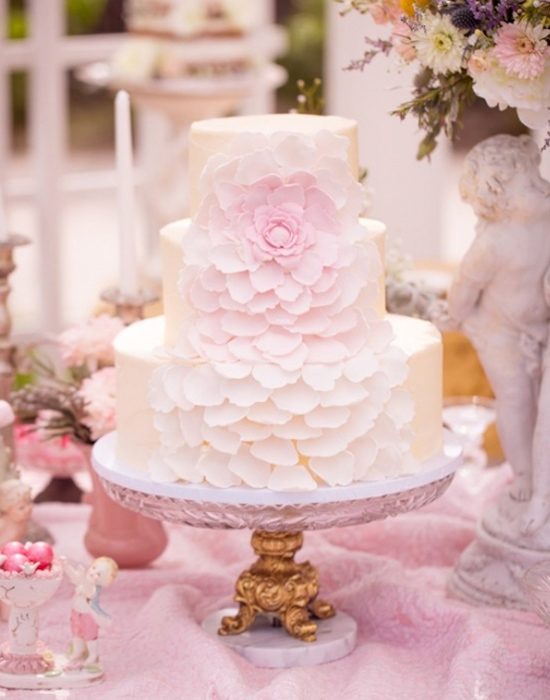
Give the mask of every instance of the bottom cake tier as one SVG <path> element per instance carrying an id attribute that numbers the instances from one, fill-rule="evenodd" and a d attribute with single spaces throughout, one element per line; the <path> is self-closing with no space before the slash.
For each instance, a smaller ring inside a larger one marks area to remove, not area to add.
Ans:
<path id="1" fill-rule="evenodd" d="M 160 316 L 133 324 L 119 334 L 115 342 L 117 381 L 117 459 L 130 470 L 147 471 L 150 457 L 160 444 L 159 434 L 154 425 L 154 414 L 149 401 L 149 387 L 153 370 L 163 363 L 164 317 Z M 416 461 L 408 462 L 402 473 L 410 473 L 416 463 L 420 469 L 421 463 L 437 454 L 442 446 L 442 347 L 440 334 L 434 326 L 426 321 L 395 315 L 387 315 L 395 336 L 393 343 L 405 353 L 409 372 L 403 387 L 411 394 L 414 405 L 414 416 L 410 425 L 412 432 L 411 452 Z M 396 476 L 394 464 L 388 476 Z M 381 478 L 378 472 L 373 478 Z"/>

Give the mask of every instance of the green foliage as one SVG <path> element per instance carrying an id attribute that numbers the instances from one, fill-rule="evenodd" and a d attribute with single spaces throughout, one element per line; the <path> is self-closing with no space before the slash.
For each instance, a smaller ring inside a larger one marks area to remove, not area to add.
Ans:
<path id="1" fill-rule="evenodd" d="M 391 113 L 403 119 L 409 115 L 414 116 L 425 135 L 420 143 L 417 155 L 418 160 L 429 157 L 436 147 L 438 138 L 442 132 L 452 140 L 456 138 L 457 133 L 461 125 L 461 120 L 465 107 L 474 100 L 471 77 L 464 72 L 452 74 L 448 76 L 437 74 L 426 68 L 416 76 L 413 91 L 413 99 L 401 105 Z"/>
<path id="2" fill-rule="evenodd" d="M 298 95 L 296 100 L 297 106 L 295 111 L 301 114 L 308 114 L 319 115 L 323 114 L 324 108 L 324 102 L 322 86 L 322 82 L 320 78 L 315 78 L 310 84 L 306 84 L 305 80 L 299 79 L 296 84 L 298 89 Z"/>
<path id="3" fill-rule="evenodd" d="M 295 85 L 300 78 L 307 84 L 311 83 L 322 73 L 323 55 L 323 47 L 325 27 L 324 14 L 324 0 L 293 0 L 292 6 L 293 10 L 286 23 L 289 44 L 288 53 L 279 61 L 288 71 L 289 79 L 286 85 L 281 89 L 281 93 L 288 103 L 294 102 L 295 96 Z"/>
<path id="4" fill-rule="evenodd" d="M 69 35 L 90 33 L 97 25 L 104 11 L 107 0 L 66 0 L 67 32 Z"/>

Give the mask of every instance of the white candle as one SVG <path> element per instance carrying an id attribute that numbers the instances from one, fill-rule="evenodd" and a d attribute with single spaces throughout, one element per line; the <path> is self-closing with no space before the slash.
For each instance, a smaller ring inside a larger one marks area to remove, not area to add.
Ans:
<path id="1" fill-rule="evenodd" d="M 121 293 L 127 295 L 138 295 L 139 289 L 135 225 L 134 216 L 134 195 L 132 139 L 130 99 L 129 94 L 125 91 L 119 91 L 116 96 L 115 105 L 116 162 L 117 168 L 118 196 L 119 257 L 119 284 Z"/>
<path id="2" fill-rule="evenodd" d="M 0 242 L 6 242 L 8 239 L 8 229 L 6 213 L 5 209 L 5 205 L 4 192 L 2 187 L 0 183 Z"/>

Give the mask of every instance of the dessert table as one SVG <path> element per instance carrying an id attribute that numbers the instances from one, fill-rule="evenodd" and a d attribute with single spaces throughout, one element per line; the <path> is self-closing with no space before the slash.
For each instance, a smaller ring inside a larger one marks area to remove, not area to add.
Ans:
<path id="1" fill-rule="evenodd" d="M 114 624 L 101 643 L 107 679 L 101 687 L 68 691 L 67 698 L 112 700 L 152 697 L 162 700 L 204 698 L 211 700 L 294 700 L 298 698 L 408 698 L 412 700 L 457 700 L 477 698 L 546 700 L 550 695 L 550 632 L 533 613 L 473 607 L 445 597 L 446 579 L 459 554 L 473 538 L 475 515 L 486 501 L 487 494 L 510 475 L 506 465 L 477 474 L 459 471 L 445 496 L 424 509 L 367 525 L 309 533 L 301 556 L 318 562 L 323 593 L 341 610 L 353 616 L 359 624 L 358 648 L 348 657 L 322 666 L 284 670 L 258 669 L 201 630 L 202 618 L 221 606 L 230 605 L 234 579 L 250 560 L 248 530 L 220 532 L 172 525 L 170 545 L 158 562 L 147 570 L 122 570 L 116 584 L 105 593 L 102 604 L 114 616 Z M 55 535 L 58 549 L 71 558 L 87 560 L 82 543 L 88 515 L 88 505 L 41 504 L 35 507 L 35 518 Z M 41 626 L 43 640 L 61 648 L 67 643 L 70 587 L 65 581 L 58 595 L 43 610 Z M 0 691 L 0 697 L 27 700 L 28 692 Z"/>

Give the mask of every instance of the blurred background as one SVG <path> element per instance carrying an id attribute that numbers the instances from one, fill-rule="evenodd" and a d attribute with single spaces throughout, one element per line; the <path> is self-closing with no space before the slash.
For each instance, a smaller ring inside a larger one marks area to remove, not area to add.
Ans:
<path id="1" fill-rule="evenodd" d="M 13 277 L 11 306 L 17 332 L 56 330 L 89 314 L 97 303 L 99 292 L 117 279 L 117 224 L 115 208 L 113 93 L 106 89 L 92 88 L 77 78 L 78 66 L 94 61 L 107 61 L 125 39 L 123 0 L 0 0 L 0 21 L 3 31 L 0 47 L 0 176 L 10 230 L 28 235 L 34 244 L 16 252 L 18 267 Z M 369 170 L 369 184 L 374 193 L 372 215 L 386 222 L 390 237 L 418 261 L 446 274 L 450 265 L 461 257 L 473 234 L 473 218 L 455 193 L 462 153 L 483 137 L 504 131 L 517 132 L 520 128 L 513 114 L 493 112 L 476 103 L 468 113 L 460 142 L 455 147 L 443 142 L 429 162 L 415 160 L 418 137 L 416 123 L 401 122 L 388 112 L 407 97 L 408 73 L 392 71 L 390 61 L 376 60 L 365 73 L 345 71 L 344 66 L 362 53 L 365 35 L 376 36 L 376 27 L 354 13 L 342 18 L 333 0 L 260 0 L 266 23 L 277 22 L 287 33 L 286 49 L 277 60 L 288 71 L 288 81 L 273 95 L 263 94 L 238 106 L 240 112 L 287 111 L 296 105 L 297 81 L 322 78 L 326 112 L 356 118 L 360 126 L 361 163 Z M 144 188 L 144 173 L 154 155 L 159 119 L 135 113 L 137 184 Z M 155 278 L 154 248 L 157 232 L 144 214 L 138 221 L 145 277 Z"/>

